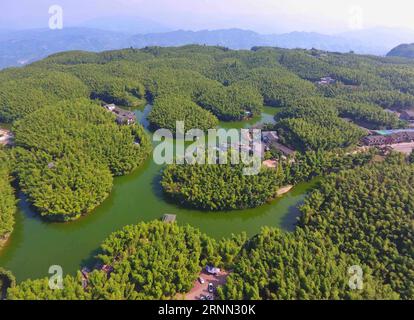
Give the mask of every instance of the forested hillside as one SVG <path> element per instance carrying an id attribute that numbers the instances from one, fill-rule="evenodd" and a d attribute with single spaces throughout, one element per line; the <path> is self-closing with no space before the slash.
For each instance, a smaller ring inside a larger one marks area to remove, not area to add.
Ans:
<path id="1" fill-rule="evenodd" d="M 8 299 L 46 299 L 50 300 L 59 299 L 127 299 L 131 300 L 160 299 L 168 299 L 175 298 L 177 294 L 188 292 L 200 271 L 203 264 L 207 262 L 208 254 L 213 251 L 214 246 L 207 237 L 192 227 L 179 227 L 175 224 L 167 224 L 160 222 L 153 222 L 129 226 L 114 233 L 102 243 L 99 258 L 103 263 L 113 266 L 113 270 L 108 277 L 106 273 L 97 270 L 89 274 L 87 287 L 83 288 L 80 273 L 77 277 L 67 276 L 64 281 L 64 290 L 50 290 L 48 284 L 48 279 L 31 280 L 23 282 L 16 287 L 9 290 Z"/>
<path id="2" fill-rule="evenodd" d="M 52 105 L 62 99 L 75 99 L 85 97 L 128 107 L 140 106 L 147 101 L 156 105 L 149 118 L 154 128 L 165 127 L 174 128 L 175 120 L 185 119 L 190 126 L 198 126 L 202 129 L 214 127 L 217 119 L 226 121 L 239 120 L 259 114 L 263 105 L 288 108 L 287 112 L 278 116 L 281 121 L 277 126 L 281 136 L 286 142 L 302 150 L 317 149 L 329 149 L 354 145 L 363 134 L 354 124 L 362 125 L 372 129 L 397 128 L 404 125 L 395 115 L 382 110 L 386 108 L 399 111 L 411 108 L 414 104 L 414 65 L 410 61 L 358 55 L 330 53 L 313 50 L 292 50 L 258 47 L 249 50 L 235 51 L 220 47 L 185 46 L 178 48 L 149 47 L 140 50 L 132 49 L 94 53 L 77 51 L 60 53 L 21 69 L 7 69 L 0 73 L 0 122 L 11 122 L 46 105 Z M 318 84 L 322 77 L 330 77 L 334 80 L 326 84 Z M 303 119 L 303 109 L 307 109 L 308 118 Z M 345 122 L 342 118 L 350 119 L 353 123 Z"/>
<path id="3" fill-rule="evenodd" d="M 0 147 L 0 249 L 9 236 L 13 230 L 15 220 L 16 206 L 15 192 L 11 185 L 12 178 L 10 174 L 10 162 L 8 154 Z M 1 285 L 0 287 L 0 295 L 1 293 Z"/>
<path id="4" fill-rule="evenodd" d="M 218 125 L 218 119 L 209 111 L 205 110 L 189 99 L 188 99 L 172 94 L 159 97 L 160 98 L 155 99 L 153 108 L 148 116 L 148 119 L 154 129 L 168 129 L 175 133 L 176 129 L 176 121 L 184 121 L 184 130 L 195 128 L 205 131 L 209 129 L 214 128 Z"/>
<path id="5" fill-rule="evenodd" d="M 410 58 L 414 58 L 414 45 L 412 44 L 402 44 L 392 49 L 387 55 L 389 57 L 395 57 Z"/>
<path id="6" fill-rule="evenodd" d="M 17 175 L 21 188 L 27 195 L 29 199 L 40 214 L 53 220 L 64 221 L 75 219 L 89 212 L 102 202 L 110 193 L 112 186 L 112 176 L 128 174 L 140 165 L 146 158 L 150 149 L 150 143 L 143 130 L 140 126 L 119 126 L 115 123 L 113 115 L 104 111 L 102 107 L 85 99 L 59 102 L 53 105 L 41 108 L 14 124 L 15 142 L 16 146 L 13 150 L 16 165 L 14 169 Z"/>
<path id="7" fill-rule="evenodd" d="M 301 209 L 302 213 L 299 225 L 293 234 L 285 234 L 277 230 L 265 228 L 261 233 L 248 242 L 235 260 L 235 270 L 224 287 L 219 290 L 221 297 L 227 299 L 391 299 L 399 298 L 412 299 L 414 295 L 413 250 L 414 250 L 412 181 L 414 177 L 413 166 L 405 162 L 400 156 L 392 155 L 385 162 L 365 165 L 361 168 L 347 170 L 334 174 L 323 180 L 318 188 L 309 196 Z M 358 265 L 363 269 L 364 291 L 349 291 L 347 267 Z"/>
<path id="8" fill-rule="evenodd" d="M 201 209 L 214 211 L 221 210 L 231 210 L 257 207 L 276 197 L 276 193 L 279 187 L 281 187 L 284 180 L 283 174 L 281 170 L 263 169 L 256 175 L 244 175 L 243 170 L 246 166 L 242 164 L 234 165 L 229 163 L 220 165 L 170 165 L 164 170 L 162 180 L 162 186 L 165 193 L 182 205 L 194 207 Z"/>
<path id="9" fill-rule="evenodd" d="M 358 264 L 358 260 L 352 259 L 333 245 L 331 241 L 318 234 L 313 234 L 305 230 L 299 230 L 291 234 L 284 234 L 281 230 L 265 228 L 259 234 L 247 243 L 236 260 L 236 266 L 234 272 L 228 280 L 226 285 L 219 289 L 219 294 L 222 299 L 285 300 L 292 300 L 327 299 L 331 300 L 344 299 L 395 299 L 399 297 L 398 293 L 393 292 L 389 285 L 383 285 L 379 279 L 372 277 L 372 271 L 364 266 L 364 290 L 351 290 L 348 285 L 349 276 L 347 270 L 350 266 Z"/>
<path id="10" fill-rule="evenodd" d="M 412 165 L 408 165 L 403 162 L 372 165 L 359 170 L 344 171 L 325 180 L 318 189 L 311 195 L 302 209 L 303 215 L 300 222 L 300 226 L 307 226 L 311 231 L 328 236 L 339 249 L 349 255 L 354 255 L 365 265 L 371 268 L 374 274 L 380 277 L 404 298 L 412 299 L 414 295 L 414 274 L 412 266 L 414 265 L 414 232 L 413 228 L 414 214 L 414 204 L 413 189 L 414 169 Z"/>
<path id="11" fill-rule="evenodd" d="M 166 224 L 161 222 L 141 223 L 114 233 L 102 244 L 97 257 L 102 263 L 111 266 L 111 274 L 96 270 L 89 274 L 86 287 L 81 275 L 65 277 L 65 290 L 49 290 L 47 279 L 28 280 L 8 290 L 8 299 L 164 299 L 177 298 L 189 291 L 201 268 L 210 262 L 232 271 L 225 285 L 218 288 L 218 298 L 226 299 L 413 299 L 413 275 L 412 193 L 413 167 L 398 155 L 391 155 L 380 163 L 365 164 L 362 168 L 343 170 L 326 178 L 308 198 L 302 208 L 301 224 L 290 234 L 274 228 L 264 227 L 259 234 L 250 239 L 241 234 L 218 242 L 190 227 L 179 227 L 175 224 Z M 349 285 L 350 266 L 359 266 L 363 273 L 361 290 L 353 290 Z"/>
<path id="12" fill-rule="evenodd" d="M 21 69 L 6 69 L 0 73 L 0 122 L 14 123 L 17 149 L 13 153 L 17 159 L 16 173 L 22 188 L 42 215 L 68 220 L 89 211 L 105 199 L 111 188 L 111 175 L 122 175 L 133 171 L 147 155 L 149 146 L 140 125 L 125 129 L 115 125 L 111 116 L 98 108 L 100 103 L 114 103 L 123 107 L 138 107 L 148 102 L 154 105 L 148 117 L 152 129 L 165 128 L 174 130 L 176 120 L 185 120 L 186 130 L 195 127 L 205 130 L 216 127 L 219 121 L 241 120 L 259 115 L 264 105 L 275 107 L 276 123 L 273 128 L 278 131 L 281 142 L 299 151 L 328 151 L 355 146 L 366 133 L 358 125 L 373 129 L 390 129 L 406 126 L 394 113 L 386 112 L 385 108 L 400 111 L 414 107 L 414 64 L 405 60 L 324 52 L 316 50 L 293 50 L 259 47 L 248 50 L 233 51 L 226 48 L 190 45 L 177 48 L 148 47 L 143 49 L 128 49 L 98 53 L 75 51 L 59 53 Z M 103 178 L 99 188 L 93 181 L 97 174 Z M 229 207 L 249 207 L 248 202 Z M 56 174 L 68 179 L 53 181 Z M 321 78 L 331 78 L 327 83 L 320 82 Z M 87 196 L 83 190 L 93 190 Z M 95 109 L 89 100 L 95 100 Z M 261 190 L 256 183 L 253 188 Z M 270 196 L 265 192 L 264 200 Z"/>
<path id="13" fill-rule="evenodd" d="M 113 178 L 131 173 L 149 157 L 151 149 L 150 136 L 140 124 L 119 125 L 115 115 L 102 106 L 111 103 L 128 110 L 136 110 L 148 103 L 154 105 L 148 116 L 149 130 L 164 128 L 175 130 L 176 120 L 185 121 L 185 129 L 196 127 L 205 131 L 225 122 L 250 120 L 261 114 L 264 106 L 274 109 L 274 123 L 265 125 L 266 130 L 276 130 L 280 143 L 297 151 L 289 156 L 267 152 L 277 162 L 276 169 L 262 169 L 257 176 L 243 176 L 241 165 L 171 165 L 157 171 L 154 188 L 161 187 L 168 196 L 181 205 L 211 211 L 253 208 L 272 200 L 280 187 L 318 177 L 321 181 L 305 201 L 296 231 L 289 233 L 265 226 L 259 234 L 248 239 L 245 234 L 231 235 L 221 241 L 213 240 L 193 227 L 162 223 L 158 221 L 130 226 L 114 233 L 102 243 L 96 260 L 113 268 L 107 273 L 96 270 L 90 273 L 86 286 L 81 274 L 65 276 L 65 290 L 49 290 L 47 279 L 33 279 L 22 282 L 8 290 L 8 299 L 174 299 L 190 290 L 202 267 L 210 263 L 231 271 L 227 283 L 218 290 L 218 297 L 225 299 L 414 299 L 413 251 L 414 165 L 402 157 L 375 150 L 354 149 L 367 133 L 367 129 L 395 129 L 409 126 L 394 113 L 414 108 L 414 62 L 403 59 L 324 52 L 316 50 L 291 50 L 263 47 L 236 51 L 225 48 L 193 45 L 174 48 L 151 47 L 94 53 L 77 51 L 59 53 L 21 69 L 7 69 L 0 72 L 0 123 L 6 123 L 14 136 L 13 143 L 0 152 L 0 241 L 13 230 L 16 201 L 11 182 L 21 191 L 38 214 L 49 220 L 67 222 L 89 213 L 106 199 L 112 190 Z M 359 264 L 364 272 L 364 288 L 360 291 L 350 290 L 348 268 Z"/>
<path id="14" fill-rule="evenodd" d="M 222 120 L 235 120 L 244 118 L 247 111 L 258 115 L 263 104 L 278 107 L 297 106 L 297 101 L 314 97 L 312 105 L 323 110 L 328 105 L 336 107 L 339 116 L 369 123 L 374 127 L 396 127 L 398 123 L 392 116 L 382 112 L 381 108 L 404 109 L 411 107 L 413 102 L 414 83 L 411 77 L 414 71 L 414 65 L 408 61 L 350 54 L 327 53 L 315 50 L 291 50 L 257 47 L 250 51 L 234 51 L 219 47 L 185 46 L 178 48 L 149 47 L 140 50 L 132 49 L 94 53 L 77 51 L 60 53 L 21 69 L 6 69 L 0 73 L 1 88 L 0 97 L 0 121 L 11 122 L 44 105 L 51 104 L 59 100 L 87 97 L 125 106 L 138 106 L 146 100 L 150 102 L 171 94 L 178 98 L 190 100 Z M 318 84 L 319 79 L 330 76 L 335 82 L 323 85 Z M 182 101 L 176 99 L 169 104 L 175 106 Z"/>

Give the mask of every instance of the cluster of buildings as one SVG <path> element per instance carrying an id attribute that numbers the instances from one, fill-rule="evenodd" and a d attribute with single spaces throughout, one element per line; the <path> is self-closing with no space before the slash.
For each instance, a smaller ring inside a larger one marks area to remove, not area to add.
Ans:
<path id="1" fill-rule="evenodd" d="M 253 139 L 252 136 L 254 127 L 249 130 L 242 132 L 247 135 L 240 140 L 236 142 L 226 142 L 218 144 L 217 146 L 212 148 L 214 151 L 223 152 L 227 152 L 231 149 L 249 153 L 250 155 L 254 154 L 264 158 L 265 152 L 273 150 L 278 152 L 284 157 L 290 157 L 294 155 L 295 151 L 284 145 L 280 143 L 278 135 L 276 131 L 261 131 L 261 143 L 252 143 Z M 195 150 L 195 152 L 199 152 L 198 147 Z M 203 150 L 205 150 L 206 146 L 202 146 Z"/>
<path id="2" fill-rule="evenodd" d="M 120 125 L 131 125 L 136 123 L 136 117 L 135 113 L 127 110 L 122 109 L 118 107 L 114 104 L 107 104 L 103 106 L 106 110 L 107 110 L 112 113 L 116 116 L 116 122 Z"/>
<path id="3" fill-rule="evenodd" d="M 414 124 L 414 110 L 405 110 L 400 113 L 400 119 L 408 122 L 412 124 Z"/>
<path id="4" fill-rule="evenodd" d="M 386 130 L 372 131 L 372 134 L 367 136 L 362 139 L 363 144 L 369 146 L 383 146 L 403 143 L 407 143 L 414 142 L 414 129 L 402 129 L 400 130 Z"/>
<path id="5" fill-rule="evenodd" d="M 408 122 L 410 124 L 410 128 L 414 126 L 414 109 L 404 110 L 399 112 L 399 111 L 392 110 L 388 109 L 383 109 L 387 112 L 391 113 L 395 115 L 401 120 Z"/>
<path id="6" fill-rule="evenodd" d="M 262 158 L 266 152 L 271 150 L 275 150 L 279 152 L 284 156 L 288 157 L 294 155 L 295 151 L 279 143 L 279 139 L 278 135 L 276 131 L 262 131 L 261 140 L 261 144 L 253 146 L 253 151 L 249 144 L 244 144 L 241 142 L 233 144 L 219 146 L 219 151 L 226 151 L 229 147 L 234 149 L 243 151 L 243 150 L 247 151 L 251 153 L 260 154 Z M 252 137 L 250 136 L 246 137 L 246 141 L 252 141 Z M 249 129 L 249 135 L 252 133 Z"/>
<path id="7" fill-rule="evenodd" d="M 387 147 L 393 146 L 392 148 L 404 145 L 412 145 L 414 148 L 414 110 L 406 110 L 399 112 L 393 110 L 385 109 L 386 112 L 392 113 L 398 116 L 400 120 L 405 121 L 409 123 L 409 127 L 405 129 L 383 130 L 369 130 L 368 135 L 361 140 L 362 144 L 366 146 Z"/>
<path id="8" fill-rule="evenodd" d="M 266 151 L 275 150 L 279 152 L 283 155 L 287 157 L 292 156 L 294 155 L 295 151 L 279 143 L 279 139 L 278 135 L 276 131 L 262 131 L 262 144 L 265 152 Z"/>

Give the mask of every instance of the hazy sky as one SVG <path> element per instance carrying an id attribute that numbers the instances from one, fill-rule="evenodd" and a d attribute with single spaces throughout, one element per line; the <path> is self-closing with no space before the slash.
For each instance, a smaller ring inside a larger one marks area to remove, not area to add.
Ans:
<path id="1" fill-rule="evenodd" d="M 255 30 L 264 33 L 295 31 L 314 31 L 326 33 L 333 33 L 358 28 L 366 28 L 380 26 L 414 28 L 414 1 L 410 0 L 279 0 L 0 0 L 0 28 L 9 28 L 46 27 L 49 19 L 48 8 L 52 5 L 59 5 L 63 8 L 64 20 L 64 25 L 71 26 L 99 17 L 124 15 L 148 18 L 163 24 L 172 29 L 211 29 L 235 27 Z"/>

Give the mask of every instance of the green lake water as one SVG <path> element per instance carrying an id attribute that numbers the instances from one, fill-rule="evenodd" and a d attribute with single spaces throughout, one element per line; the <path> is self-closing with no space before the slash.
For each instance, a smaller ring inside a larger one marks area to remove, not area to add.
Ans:
<path id="1" fill-rule="evenodd" d="M 198 228 L 203 232 L 217 239 L 244 231 L 251 236 L 258 232 L 263 225 L 276 226 L 288 231 L 293 230 L 296 219 L 299 213 L 298 208 L 309 190 L 314 186 L 316 182 L 304 183 L 297 186 L 284 196 L 258 208 L 238 211 L 212 213 L 182 208 L 165 200 L 159 182 L 162 166 L 158 166 L 150 158 L 142 167 L 132 174 L 124 177 L 115 178 L 113 190 L 111 194 L 103 204 L 91 213 L 77 221 L 68 223 L 50 223 L 42 221 L 30 208 L 21 195 L 17 214 L 15 229 L 7 244 L 0 252 L 0 266 L 13 271 L 19 281 L 30 278 L 48 277 L 48 270 L 51 265 L 61 265 L 65 273 L 75 273 L 82 265 L 91 264 L 100 244 L 110 233 L 130 224 L 158 219 L 165 213 L 176 214 L 178 224 L 189 224 Z M 246 127 L 259 122 L 271 122 L 277 110 L 266 107 L 261 117 L 250 121 L 221 125 L 227 128 L 237 128 Z M 148 108 L 143 111 L 137 111 L 138 117 L 145 126 L 145 115 Z"/>

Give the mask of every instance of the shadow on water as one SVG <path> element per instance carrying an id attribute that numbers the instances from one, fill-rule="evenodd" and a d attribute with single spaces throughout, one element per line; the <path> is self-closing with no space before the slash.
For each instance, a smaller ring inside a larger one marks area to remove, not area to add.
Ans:
<path id="1" fill-rule="evenodd" d="M 301 216 L 301 212 L 300 208 L 304 203 L 307 196 L 318 186 L 320 182 L 320 178 L 316 178 L 308 183 L 309 185 L 306 191 L 301 193 L 302 200 L 298 201 L 295 205 L 289 207 L 287 213 L 282 218 L 280 222 L 280 227 L 286 231 L 293 232 L 298 224 L 298 220 Z M 294 188 L 291 193 L 295 194 L 297 192 L 297 188 Z"/>
<path id="2" fill-rule="evenodd" d="M 40 216 L 41 215 L 37 213 L 35 209 L 28 200 L 26 195 L 22 192 L 18 192 L 19 206 L 18 204 L 19 209 L 24 215 L 27 219 L 34 219 L 38 221 L 43 223 L 44 222 Z"/>
<path id="3" fill-rule="evenodd" d="M 79 265 L 79 269 L 80 271 L 83 267 L 87 267 L 92 270 L 97 264 L 100 261 L 98 257 L 97 256 L 102 253 L 101 247 L 96 249 L 92 250 L 88 256 L 87 258 L 82 259 Z"/>
<path id="4" fill-rule="evenodd" d="M 156 174 L 152 180 L 151 185 L 154 196 L 161 201 L 165 201 L 168 202 L 168 197 L 166 197 L 164 193 L 161 185 L 162 177 L 162 172 L 160 168 L 160 171 Z"/>
<path id="5" fill-rule="evenodd" d="M 162 179 L 162 170 L 160 170 L 154 177 L 151 184 L 153 194 L 157 199 L 158 201 L 163 203 L 170 207 L 173 211 L 178 212 L 182 214 L 189 214 L 187 215 L 196 214 L 202 214 L 204 213 L 213 214 L 217 212 L 207 210 L 199 209 L 187 204 L 181 203 L 177 203 L 177 201 L 171 197 L 164 193 L 161 183 Z M 220 211 L 223 212 L 225 211 Z"/>
<path id="6" fill-rule="evenodd" d="M 280 224 L 281 228 L 287 231 L 292 232 L 295 230 L 297 224 L 298 218 L 299 218 L 301 214 L 300 207 L 303 203 L 303 202 L 296 205 L 292 206 L 288 208 L 288 213 L 282 217 Z"/>
<path id="7" fill-rule="evenodd" d="M 194 210 L 191 207 L 179 204 L 165 193 L 164 192 L 161 184 L 162 178 L 162 170 L 160 169 L 154 177 L 152 181 L 151 186 L 153 194 L 157 199 L 160 202 L 170 207 L 175 211 L 179 211 Z M 168 212 L 164 212 L 160 214 L 163 214 Z M 200 212 L 202 211 L 200 210 L 196 210 Z"/>
<path id="8" fill-rule="evenodd" d="M 39 214 L 38 215 L 32 205 L 28 201 L 26 196 L 22 191 L 17 191 L 17 197 L 18 201 L 17 206 L 17 210 L 15 214 L 15 223 L 13 231 L 8 240 L 5 244 L 0 251 L 1 255 L 1 262 L 6 262 L 13 257 L 14 251 L 18 248 L 24 243 L 25 237 L 24 222 L 32 220 L 32 223 L 48 225 L 48 223 L 42 220 Z M 0 266 L 2 265 L 0 262 Z"/>

